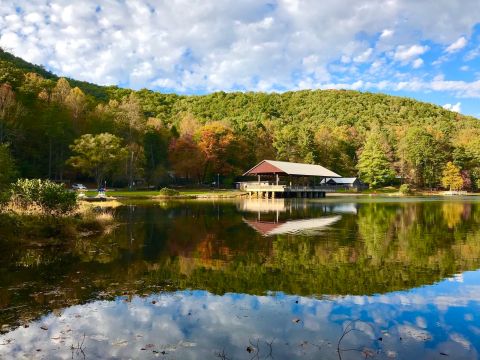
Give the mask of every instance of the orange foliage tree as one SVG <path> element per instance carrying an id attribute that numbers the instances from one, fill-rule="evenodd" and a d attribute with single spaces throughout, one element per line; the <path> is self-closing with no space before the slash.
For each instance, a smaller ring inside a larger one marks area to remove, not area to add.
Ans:
<path id="1" fill-rule="evenodd" d="M 199 147 L 191 135 L 184 135 L 179 138 L 173 139 L 169 147 L 169 160 L 172 168 L 175 172 L 177 176 L 183 177 L 187 180 L 194 178 L 201 183 L 202 179 L 205 160 L 204 156 Z"/>
<path id="2" fill-rule="evenodd" d="M 228 127 L 220 122 L 213 122 L 203 126 L 197 133 L 198 145 L 205 158 L 204 171 L 204 179 L 208 174 L 237 175 L 241 170 L 240 165 L 248 152 L 240 138 L 234 135 L 233 131 Z"/>

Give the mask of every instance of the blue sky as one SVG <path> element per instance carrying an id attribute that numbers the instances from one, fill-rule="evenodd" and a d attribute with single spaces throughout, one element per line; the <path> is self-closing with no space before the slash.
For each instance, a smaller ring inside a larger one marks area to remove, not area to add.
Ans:
<path id="1" fill-rule="evenodd" d="M 97 83 L 188 94 L 199 94 L 217 91 L 285 91 L 289 90 L 339 88 L 378 92 L 411 97 L 445 106 L 455 111 L 480 117 L 480 0 L 323 0 L 104 0 L 1 0 L 0 5 L 0 46 L 27 60 L 44 66 L 57 74 Z"/>

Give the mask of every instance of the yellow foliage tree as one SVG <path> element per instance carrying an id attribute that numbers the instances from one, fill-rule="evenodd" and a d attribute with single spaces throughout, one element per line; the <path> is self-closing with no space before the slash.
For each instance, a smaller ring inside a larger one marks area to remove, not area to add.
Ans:
<path id="1" fill-rule="evenodd" d="M 460 172 L 460 169 L 451 162 L 448 162 L 445 167 L 442 174 L 442 185 L 452 191 L 460 190 L 463 186 L 463 179 Z"/>

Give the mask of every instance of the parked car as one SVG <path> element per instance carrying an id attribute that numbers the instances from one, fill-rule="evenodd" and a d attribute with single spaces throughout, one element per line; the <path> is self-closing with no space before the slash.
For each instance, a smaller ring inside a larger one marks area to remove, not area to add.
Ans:
<path id="1" fill-rule="evenodd" d="M 73 190 L 87 190 L 87 189 L 83 184 L 77 183 L 78 184 L 73 184 L 72 187 Z"/>

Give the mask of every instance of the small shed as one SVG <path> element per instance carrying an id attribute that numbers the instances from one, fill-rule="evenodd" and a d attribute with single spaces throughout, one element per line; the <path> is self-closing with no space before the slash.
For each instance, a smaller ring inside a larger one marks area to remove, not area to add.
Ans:
<path id="1" fill-rule="evenodd" d="M 323 183 L 328 186 L 332 186 L 344 189 L 356 189 L 358 190 L 368 188 L 368 186 L 362 182 L 359 178 L 355 177 L 340 177 L 338 178 L 326 178 Z"/>

